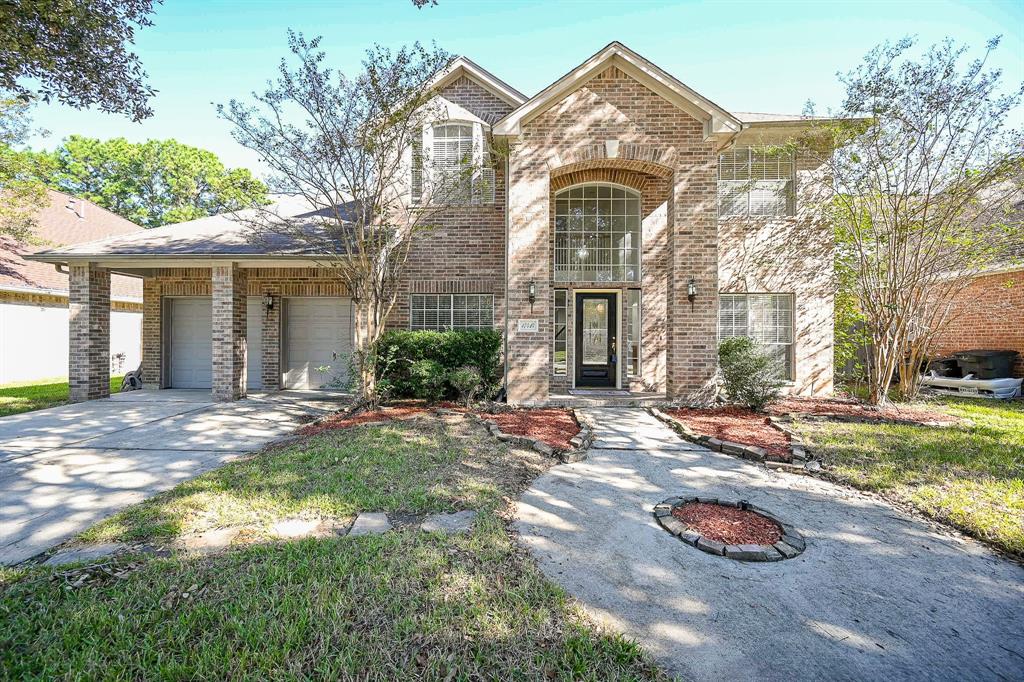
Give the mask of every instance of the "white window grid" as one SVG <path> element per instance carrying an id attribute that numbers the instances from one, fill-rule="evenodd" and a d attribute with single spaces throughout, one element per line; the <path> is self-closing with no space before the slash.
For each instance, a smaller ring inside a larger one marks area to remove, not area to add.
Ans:
<path id="1" fill-rule="evenodd" d="M 493 294 L 412 294 L 410 304 L 410 329 L 415 330 L 484 329 L 493 327 Z"/>
<path id="2" fill-rule="evenodd" d="M 484 136 L 481 125 L 473 123 L 450 123 L 436 124 L 427 128 L 431 151 L 429 184 L 424 169 L 426 159 L 423 150 L 423 135 L 413 141 L 410 179 L 412 204 L 421 204 L 428 185 L 434 189 L 430 201 L 453 205 L 472 204 L 493 204 L 495 200 L 496 178 L 495 169 L 484 164 L 483 144 Z"/>
<path id="3" fill-rule="evenodd" d="M 640 195 L 632 190 L 606 184 L 591 184 L 573 187 L 556 194 L 554 268 L 556 281 L 606 282 L 619 281 L 640 281 L 640 251 L 641 217 Z"/>
<path id="4" fill-rule="evenodd" d="M 641 291 L 637 289 L 629 289 L 626 293 L 626 305 L 627 309 L 626 326 L 626 355 L 627 377 L 640 377 L 641 369 Z"/>
<path id="5" fill-rule="evenodd" d="M 720 299 L 719 334 L 722 339 L 747 335 L 766 347 L 779 364 L 780 371 L 787 380 L 793 380 L 794 312 L 794 299 L 792 294 L 721 294 Z"/>
<path id="6" fill-rule="evenodd" d="M 738 147 L 722 152 L 719 156 L 718 198 L 720 216 L 744 216 L 777 217 L 795 214 L 795 189 L 796 167 L 794 155 L 788 151 L 751 147 Z"/>
<path id="7" fill-rule="evenodd" d="M 567 355 L 568 341 L 567 332 L 568 310 L 568 291 L 564 289 L 556 289 L 553 293 L 553 310 L 554 314 L 553 337 L 553 371 L 555 375 L 563 376 L 567 374 Z"/>

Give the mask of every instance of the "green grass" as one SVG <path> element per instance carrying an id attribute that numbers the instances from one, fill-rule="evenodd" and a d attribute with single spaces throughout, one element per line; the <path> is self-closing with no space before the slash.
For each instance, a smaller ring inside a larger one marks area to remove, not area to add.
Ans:
<path id="1" fill-rule="evenodd" d="M 409 529 L 376 536 L 259 543 L 235 548 L 215 556 L 126 557 L 114 566 L 128 567 L 122 576 L 105 574 L 78 587 L 69 587 L 88 567 L 61 569 L 32 568 L 0 571 L 0 669 L 11 679 L 222 679 L 637 680 L 664 679 L 639 646 L 592 623 L 568 597 L 545 578 L 512 539 L 503 519 L 507 503 L 550 463 L 534 452 L 497 443 L 466 421 L 443 426 L 436 418 L 412 422 L 329 433 L 225 467 L 130 509 L 86 534 L 91 538 L 143 538 L 159 542 L 183 531 L 226 523 L 264 523 L 301 512 L 345 516 L 362 509 L 415 512 L 471 508 L 481 511 L 471 532 L 461 535 L 430 534 Z"/>
<path id="2" fill-rule="evenodd" d="M 803 422 L 799 427 L 817 453 L 821 454 L 835 477 L 856 487 L 886 493 L 912 505 L 934 518 L 946 522 L 1012 553 L 1024 556 L 1024 403 L 960 399 L 950 399 L 925 405 L 930 409 L 943 411 L 965 421 L 952 427 L 816 422 Z"/>
<path id="3" fill-rule="evenodd" d="M 69 394 L 69 385 L 66 379 L 48 379 L 39 381 L 7 384 L 0 386 L 0 417 L 61 405 L 68 402 Z M 123 376 L 114 376 L 110 378 L 110 392 L 116 392 L 120 390 Z"/>

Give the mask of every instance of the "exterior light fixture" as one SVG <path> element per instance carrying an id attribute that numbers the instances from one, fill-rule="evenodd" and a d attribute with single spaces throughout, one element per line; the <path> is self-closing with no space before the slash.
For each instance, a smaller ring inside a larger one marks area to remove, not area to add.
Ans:
<path id="1" fill-rule="evenodd" d="M 265 309 L 268 313 L 272 310 L 274 305 L 274 301 L 273 296 L 269 293 L 265 293 L 263 297 L 263 304 Z"/>
<path id="2" fill-rule="evenodd" d="M 531 305 L 536 301 L 536 285 L 534 281 L 530 281 L 528 288 L 528 299 Z"/>
<path id="3" fill-rule="evenodd" d="M 687 297 L 691 305 L 691 311 L 695 310 L 694 309 L 694 303 L 697 296 L 697 289 L 695 279 L 691 276 L 688 283 L 687 288 Z"/>

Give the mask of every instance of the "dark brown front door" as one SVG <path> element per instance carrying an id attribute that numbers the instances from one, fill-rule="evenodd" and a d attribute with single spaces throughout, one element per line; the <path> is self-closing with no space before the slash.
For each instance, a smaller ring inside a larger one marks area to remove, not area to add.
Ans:
<path id="1" fill-rule="evenodd" d="M 575 371 L 577 387 L 616 387 L 617 350 L 616 337 L 616 295 L 612 293 L 577 293 L 576 298 Z"/>

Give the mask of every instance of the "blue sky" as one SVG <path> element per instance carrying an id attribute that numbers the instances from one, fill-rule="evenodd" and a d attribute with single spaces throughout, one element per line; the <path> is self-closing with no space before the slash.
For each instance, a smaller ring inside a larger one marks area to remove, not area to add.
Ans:
<path id="1" fill-rule="evenodd" d="M 51 134 L 32 140 L 32 146 L 51 148 L 67 135 L 78 133 L 103 138 L 121 136 L 134 140 L 170 137 L 217 152 L 228 165 L 245 165 L 262 175 L 257 158 L 232 141 L 228 124 L 217 119 L 212 103 L 245 96 L 274 75 L 278 60 L 286 53 L 286 27 L 325 37 L 323 45 L 334 68 L 355 71 L 366 48 L 374 42 L 396 46 L 416 40 L 433 41 L 450 52 L 464 55 L 531 96 L 613 40 L 621 41 L 729 110 L 798 113 L 808 99 L 825 109 L 842 95 L 834 73 L 852 68 L 879 41 L 915 34 L 924 46 L 948 36 L 981 48 L 989 37 L 1002 33 L 1004 41 L 994 60 L 1011 84 L 1024 81 L 1024 2 L 857 1 L 669 2 L 441 0 L 439 5 L 418 10 L 407 0 L 377 0 L 373 2 L 316 2 L 166 0 L 154 16 L 154 26 L 139 32 L 136 47 L 153 87 L 159 91 L 152 103 L 156 114 L 139 125 L 119 116 L 52 105 L 37 106 L 34 122 Z"/>

